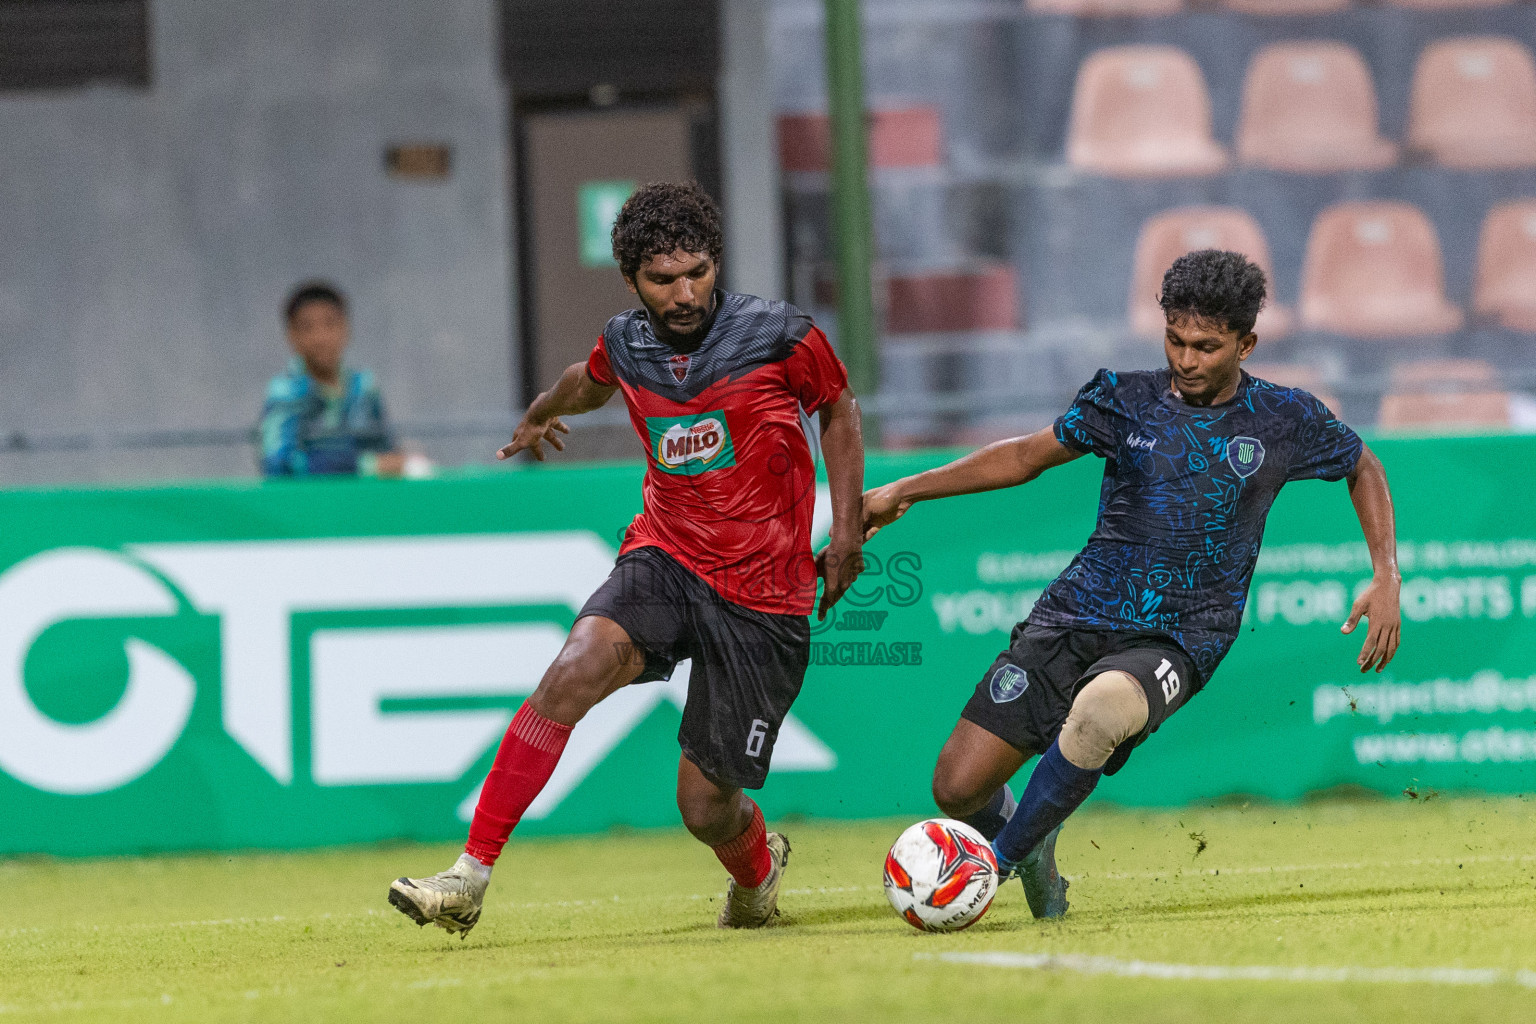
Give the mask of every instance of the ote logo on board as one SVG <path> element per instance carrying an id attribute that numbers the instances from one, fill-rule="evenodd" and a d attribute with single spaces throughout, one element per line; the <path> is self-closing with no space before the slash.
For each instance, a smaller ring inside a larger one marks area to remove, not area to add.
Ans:
<path id="1" fill-rule="evenodd" d="M 673 474 L 691 474 L 735 465 L 734 447 L 723 409 L 687 417 L 648 417 L 646 422 L 651 441 L 653 459 L 658 469 Z"/>
<path id="2" fill-rule="evenodd" d="M 279 785 L 310 784 L 321 787 L 468 784 L 477 762 L 498 743 L 516 708 L 563 646 L 569 619 L 614 568 L 614 552 L 593 533 L 578 530 L 499 534 L 130 544 L 118 551 L 72 546 L 41 551 L 0 571 L 0 774 L 42 792 L 75 796 L 115 791 L 155 768 L 190 729 L 200 682 L 171 652 L 131 636 L 125 641 L 126 685 L 115 707 L 89 721 L 60 721 L 33 700 L 23 673 L 34 645 L 52 625 L 77 619 L 175 617 L 187 609 L 219 619 L 219 673 L 214 696 L 223 732 Z M 620 690 L 589 713 L 572 733 L 559 767 L 525 816 L 544 819 L 661 703 L 685 706 L 690 666 L 684 663 L 666 682 Z M 836 754 L 790 714 L 780 728 L 774 770 L 825 772 L 836 768 Z M 550 617 L 442 625 L 433 610 L 520 607 L 566 609 Z M 390 624 L 299 626 L 296 617 L 306 613 L 389 612 Z M 471 701 L 469 708 L 392 708 L 396 701 Z M 306 736 L 295 736 L 295 701 L 310 707 Z M 468 821 L 478 798 L 478 786 L 459 804 L 459 816 Z M 295 641 L 307 651 L 307 672 L 296 658 Z M 308 749 L 307 764 L 295 761 L 297 747 Z"/>
<path id="3" fill-rule="evenodd" d="M 1256 437 L 1238 436 L 1230 439 L 1227 444 L 1227 461 L 1240 478 L 1246 479 L 1259 469 L 1264 459 L 1265 451 L 1263 444 Z"/>
<path id="4" fill-rule="evenodd" d="M 1005 703 L 1015 700 L 1027 690 L 1029 683 L 1026 672 L 1017 666 L 1006 663 L 995 671 L 990 682 L 990 694 L 994 703 Z"/>

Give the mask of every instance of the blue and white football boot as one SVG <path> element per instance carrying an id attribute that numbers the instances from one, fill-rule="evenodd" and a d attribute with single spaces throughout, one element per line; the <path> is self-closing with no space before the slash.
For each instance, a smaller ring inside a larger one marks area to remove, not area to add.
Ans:
<path id="1" fill-rule="evenodd" d="M 1034 917 L 1038 919 L 1055 919 L 1063 917 L 1070 906 L 1065 894 L 1069 884 L 1057 870 L 1054 854 L 1056 842 L 1062 827 L 1058 825 L 1020 862 L 1008 872 L 1003 862 L 999 862 L 1000 871 L 1005 871 L 1003 881 L 1010 874 L 1016 874 L 1021 880 L 1028 904 Z"/>

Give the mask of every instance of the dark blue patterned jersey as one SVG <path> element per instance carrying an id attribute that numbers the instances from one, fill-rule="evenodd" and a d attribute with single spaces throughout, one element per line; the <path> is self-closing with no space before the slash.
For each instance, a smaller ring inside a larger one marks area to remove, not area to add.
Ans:
<path id="1" fill-rule="evenodd" d="M 1101 369 L 1054 424 L 1055 437 L 1067 448 L 1105 458 L 1097 524 L 1085 547 L 1045 591 L 1028 617 L 1030 623 L 1049 627 L 1141 631 L 1167 635 L 1189 654 L 1206 680 L 1236 640 L 1268 512 L 1281 487 L 1291 480 L 1344 478 L 1354 470 L 1363 449 L 1359 437 L 1307 391 L 1278 386 L 1244 373 L 1232 400 L 1205 408 L 1187 404 L 1171 391 L 1169 370 L 1118 373 Z"/>

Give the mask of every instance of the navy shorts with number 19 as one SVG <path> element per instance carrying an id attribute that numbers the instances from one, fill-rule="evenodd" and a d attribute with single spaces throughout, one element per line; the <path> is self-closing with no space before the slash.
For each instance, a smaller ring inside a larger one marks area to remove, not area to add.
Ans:
<path id="1" fill-rule="evenodd" d="M 961 716 L 997 736 L 1029 756 L 1044 752 L 1059 734 L 1077 693 L 1092 679 L 1107 671 L 1121 671 L 1137 679 L 1148 699 L 1149 719 L 1143 731 L 1117 747 L 1104 767 L 1105 774 L 1114 774 L 1124 765 L 1130 754 L 1203 685 L 1191 659 L 1177 644 L 1161 634 L 1132 631 L 1051 628 L 1019 623 L 1012 631 L 1009 649 L 1001 652 L 979 682 Z"/>

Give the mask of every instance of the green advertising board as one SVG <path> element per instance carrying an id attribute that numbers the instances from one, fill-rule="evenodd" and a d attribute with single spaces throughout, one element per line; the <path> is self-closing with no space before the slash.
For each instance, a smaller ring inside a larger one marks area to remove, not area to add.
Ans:
<path id="1" fill-rule="evenodd" d="M 639 507 L 642 466 L 506 469 L 491 475 L 421 481 L 338 480 L 123 489 L 0 492 L 0 853 L 96 854 L 190 848 L 293 847 L 397 838 L 458 838 L 506 724 L 554 654 L 585 598 L 609 572 L 622 529 Z M 1240 640 L 1209 686 L 1100 788 L 1096 798 L 1134 805 L 1170 805 L 1242 793 L 1287 800 L 1343 784 L 1379 789 L 1527 791 L 1536 751 L 1536 500 L 1531 439 L 1495 438 L 1379 442 L 1397 497 L 1403 570 L 1404 646 L 1388 672 L 1362 679 L 1353 665 L 1360 640 L 1338 630 L 1369 566 L 1344 484 L 1292 483 L 1273 509 Z M 814 637 L 813 664 L 760 798 L 768 815 L 928 815 L 931 764 L 972 687 L 1042 588 L 1081 544 L 1092 526 L 1101 463 L 1086 457 L 1019 489 L 920 505 L 869 545 L 870 569 Z M 544 834 L 675 823 L 676 734 L 687 679 L 684 667 L 669 681 L 623 689 L 579 725 L 556 775 L 524 821 L 524 831 Z M 872 484 L 938 463 L 940 454 L 871 457 Z"/>

